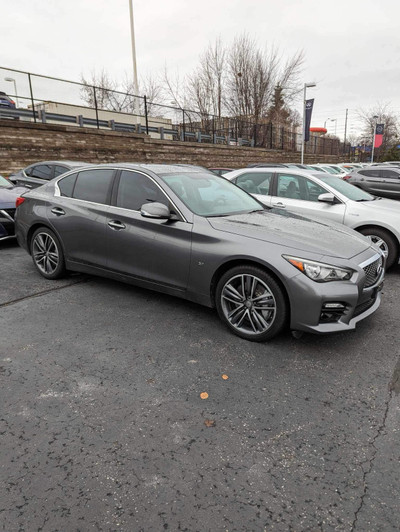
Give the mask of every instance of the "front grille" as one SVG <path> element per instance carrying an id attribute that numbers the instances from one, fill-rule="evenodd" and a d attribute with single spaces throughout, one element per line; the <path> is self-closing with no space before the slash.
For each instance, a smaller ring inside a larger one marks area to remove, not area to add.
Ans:
<path id="1" fill-rule="evenodd" d="M 9 209 L 2 209 L 2 211 L 3 211 L 9 215 L 13 220 L 15 217 L 16 208 L 11 208 Z"/>
<path id="2" fill-rule="evenodd" d="M 382 271 L 382 257 L 378 257 L 380 258 L 369 264 L 363 268 L 366 276 L 364 287 L 365 289 L 375 284 L 380 276 Z"/>

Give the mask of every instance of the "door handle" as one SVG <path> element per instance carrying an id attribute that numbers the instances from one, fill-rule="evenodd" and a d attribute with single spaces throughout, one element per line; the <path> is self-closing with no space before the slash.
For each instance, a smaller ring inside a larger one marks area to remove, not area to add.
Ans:
<path id="1" fill-rule="evenodd" d="M 56 207 L 54 207 L 51 211 L 52 213 L 58 216 L 65 215 L 65 211 L 63 209 Z"/>
<path id="2" fill-rule="evenodd" d="M 121 230 L 126 228 L 126 226 L 121 222 L 117 220 L 111 220 L 108 224 L 109 227 L 115 230 Z"/>
<path id="3" fill-rule="evenodd" d="M 280 202 L 278 203 L 274 203 L 273 206 L 276 207 L 281 208 L 285 208 L 286 206 L 286 205 Z"/>

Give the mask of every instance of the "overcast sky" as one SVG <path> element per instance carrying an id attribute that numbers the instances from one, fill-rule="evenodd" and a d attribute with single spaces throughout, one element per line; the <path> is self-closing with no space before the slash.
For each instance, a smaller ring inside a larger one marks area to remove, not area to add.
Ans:
<path id="1" fill-rule="evenodd" d="M 360 108 L 368 109 L 379 103 L 389 103 L 394 111 L 400 114 L 400 35 L 399 26 L 400 2 L 393 0 L 335 0 L 330 2 L 319 0 L 203 0 L 199 2 L 188 0 L 133 0 L 134 9 L 138 75 L 161 74 L 166 64 L 171 73 L 179 71 L 181 77 L 196 66 L 199 56 L 209 43 L 220 36 L 223 42 L 230 43 L 236 35 L 246 32 L 253 36 L 261 47 L 275 45 L 285 55 L 292 55 L 299 50 L 304 50 L 306 60 L 303 75 L 303 82 L 317 81 L 318 87 L 309 90 L 307 96 L 315 98 L 313 125 L 323 126 L 328 117 L 337 121 L 328 122 L 329 132 L 343 136 L 345 109 L 349 109 L 349 132 L 357 127 L 356 111 Z M 95 69 L 99 71 L 103 68 L 118 80 L 131 75 L 132 67 L 128 0 L 0 0 L 0 66 L 78 81 L 82 73 L 88 75 Z M 13 75 L 0 70 L 0 89 L 13 94 L 11 83 L 4 81 L 4 77 Z"/>

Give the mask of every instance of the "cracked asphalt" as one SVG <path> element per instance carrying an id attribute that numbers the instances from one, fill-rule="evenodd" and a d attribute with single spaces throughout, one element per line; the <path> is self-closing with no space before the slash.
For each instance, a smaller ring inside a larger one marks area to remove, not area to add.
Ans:
<path id="1" fill-rule="evenodd" d="M 14 243 L 0 243 L 0 429 L 1 433 L 0 524 L 3 531 L 261 531 L 399 531 L 400 469 L 399 395 L 400 391 L 400 266 L 387 274 L 381 307 L 375 315 L 360 323 L 354 332 L 329 336 L 305 335 L 296 341 L 288 332 L 267 344 L 252 344 L 232 335 L 219 321 L 214 311 L 187 302 L 101 278 L 73 275 L 62 281 L 46 281 L 35 272 L 29 256 Z"/>

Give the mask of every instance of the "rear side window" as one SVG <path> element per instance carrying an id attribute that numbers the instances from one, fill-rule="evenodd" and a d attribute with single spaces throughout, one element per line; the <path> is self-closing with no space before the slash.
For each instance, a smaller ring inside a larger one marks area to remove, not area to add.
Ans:
<path id="1" fill-rule="evenodd" d="M 50 165 L 37 165 L 32 168 L 29 174 L 30 177 L 38 178 L 41 179 L 48 180 L 51 178 L 52 174 L 52 166 Z"/>
<path id="2" fill-rule="evenodd" d="M 64 173 L 68 171 L 68 168 L 63 166 L 57 166 L 59 165 L 55 166 L 54 175 L 54 177 L 56 177 L 63 174 Z"/>
<path id="3" fill-rule="evenodd" d="M 62 197 L 63 196 L 68 197 L 72 197 L 72 195 L 75 183 L 77 177 L 76 173 L 68 176 L 58 181 L 58 186 Z"/>
<path id="4" fill-rule="evenodd" d="M 248 193 L 269 195 L 269 190 L 270 184 L 273 173 L 271 172 L 262 172 L 252 173 L 248 172 L 240 175 L 236 180 L 237 185 Z"/>
<path id="5" fill-rule="evenodd" d="M 78 173 L 73 193 L 74 198 L 93 202 L 103 204 L 108 204 L 108 196 L 111 186 L 114 173 L 114 170 L 104 169 L 99 170 L 91 170 L 83 171 Z"/>
<path id="6" fill-rule="evenodd" d="M 140 211 L 142 205 L 147 203 L 156 202 L 162 203 L 169 206 L 169 202 L 166 196 L 154 182 L 148 177 L 142 174 L 130 171 L 122 171 L 121 173 L 117 197 L 117 206 L 123 208 Z"/>

